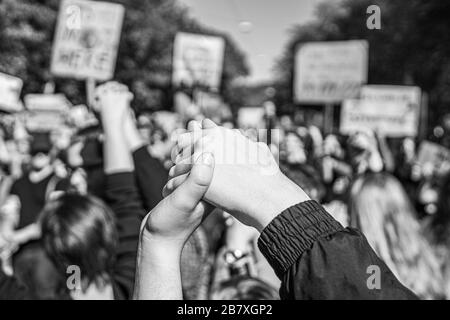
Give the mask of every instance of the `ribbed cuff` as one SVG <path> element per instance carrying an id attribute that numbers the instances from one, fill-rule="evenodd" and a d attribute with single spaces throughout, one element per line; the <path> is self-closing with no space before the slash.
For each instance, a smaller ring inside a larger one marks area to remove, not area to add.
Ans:
<path id="1" fill-rule="evenodd" d="M 279 215 L 264 229 L 259 238 L 258 243 L 259 248 L 270 264 L 279 278 L 281 279 L 283 275 L 300 257 L 307 249 L 311 248 L 314 242 L 318 239 L 335 233 L 344 229 L 343 227 L 315 201 L 310 200 L 300 203 L 289 208 L 284 211 Z"/>

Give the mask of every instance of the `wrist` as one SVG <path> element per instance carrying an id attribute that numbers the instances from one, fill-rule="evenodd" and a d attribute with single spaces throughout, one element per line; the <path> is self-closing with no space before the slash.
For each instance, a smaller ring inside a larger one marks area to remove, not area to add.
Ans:
<path id="1" fill-rule="evenodd" d="M 179 260 L 184 246 L 184 242 L 153 234 L 144 228 L 141 233 L 140 239 L 139 250 L 140 255 L 153 258 L 162 263 L 168 262 L 169 263 Z"/>
<path id="2" fill-rule="evenodd" d="M 261 201 L 256 211 L 252 215 L 256 221 L 256 225 L 254 226 L 260 233 L 282 212 L 290 207 L 302 202 L 310 200 L 309 196 L 296 184 L 285 176 L 284 174 L 280 173 L 279 182 L 265 194 L 263 202 Z"/>

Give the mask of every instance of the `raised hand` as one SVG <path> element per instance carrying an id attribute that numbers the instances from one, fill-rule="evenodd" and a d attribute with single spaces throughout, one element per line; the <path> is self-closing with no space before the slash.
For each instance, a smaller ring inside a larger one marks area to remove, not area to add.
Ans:
<path id="1" fill-rule="evenodd" d="M 177 189 L 161 201 L 147 216 L 144 220 L 142 235 L 146 238 L 167 244 L 171 247 L 175 246 L 181 250 L 189 237 L 201 223 L 203 219 L 210 211 L 211 207 L 202 200 L 209 187 L 213 177 L 214 167 L 214 156 L 208 152 L 199 156 L 184 180 Z"/>
<path id="2" fill-rule="evenodd" d="M 309 199 L 307 195 L 293 182 L 288 179 L 280 170 L 267 145 L 249 140 L 236 130 L 232 130 L 217 126 L 211 120 L 204 120 L 199 131 L 199 125 L 190 125 L 191 128 L 198 128 L 190 133 L 179 136 L 178 147 L 179 155 L 176 160 L 176 164 L 170 171 L 170 179 L 165 188 L 164 195 L 167 196 L 183 182 L 191 167 L 191 163 L 195 160 L 199 153 L 208 152 L 214 154 L 215 162 L 215 167 L 213 179 L 204 197 L 206 201 L 230 213 L 243 223 L 254 227 L 261 231 L 277 215 L 290 206 Z"/>
<path id="3" fill-rule="evenodd" d="M 124 85 L 117 82 L 108 82 L 104 84 L 97 87 L 95 93 L 95 97 L 94 110 L 101 114 L 103 124 L 107 124 L 112 121 L 116 122 L 118 121 L 123 122 L 125 114 L 128 110 L 130 103 L 133 99 L 133 94 L 129 91 L 127 86 Z"/>

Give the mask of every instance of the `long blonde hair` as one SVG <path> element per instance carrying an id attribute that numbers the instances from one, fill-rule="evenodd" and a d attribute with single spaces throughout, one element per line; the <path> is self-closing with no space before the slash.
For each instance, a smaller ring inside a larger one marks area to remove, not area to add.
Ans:
<path id="1" fill-rule="evenodd" d="M 359 228 L 366 237 L 369 243 L 375 251 L 402 283 L 422 298 L 428 299 L 443 297 L 442 278 L 439 260 L 423 235 L 421 226 L 416 218 L 415 211 L 400 183 L 391 175 L 384 173 L 366 175 L 357 179 L 352 187 L 350 200 L 351 220 L 352 226 Z"/>

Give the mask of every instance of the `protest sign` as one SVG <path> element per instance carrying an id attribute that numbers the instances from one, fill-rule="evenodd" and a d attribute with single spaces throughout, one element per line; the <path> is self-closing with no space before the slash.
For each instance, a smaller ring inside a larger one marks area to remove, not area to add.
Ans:
<path id="1" fill-rule="evenodd" d="M 423 169 L 430 168 L 432 172 L 439 174 L 446 174 L 450 169 L 450 150 L 438 144 L 427 141 L 423 141 L 419 146 L 417 162 Z"/>
<path id="2" fill-rule="evenodd" d="M 27 130 L 35 132 L 40 131 L 49 131 L 56 130 L 64 126 L 65 121 L 65 117 L 63 113 L 59 112 L 48 111 L 42 110 L 35 110 L 33 111 L 28 111 L 24 113 L 25 119 L 25 125 Z"/>
<path id="3" fill-rule="evenodd" d="M 20 93 L 22 89 L 23 82 L 20 78 L 9 75 L 0 72 L 0 109 L 5 111 L 12 112 L 17 112 L 22 110 L 23 106 L 20 101 Z"/>
<path id="4" fill-rule="evenodd" d="M 338 103 L 346 99 L 357 97 L 361 85 L 367 83 L 368 71 L 368 43 L 364 40 L 353 40 L 351 41 L 312 42 L 301 45 L 296 54 L 294 82 L 294 100 L 299 103 Z"/>
<path id="5" fill-rule="evenodd" d="M 26 105 L 27 110 L 34 111 L 43 111 L 62 112 L 66 112 L 69 108 L 71 104 L 67 99 L 64 94 L 29 94 L 24 97 L 25 107 Z"/>
<path id="6" fill-rule="evenodd" d="M 202 35 L 185 33 L 178 33 L 175 37 L 173 59 L 173 84 L 176 86 L 184 86 L 191 87 L 195 85 L 205 86 L 211 89 L 217 90 L 220 87 L 222 74 L 225 45 L 224 39 L 220 37 Z"/>
<path id="7" fill-rule="evenodd" d="M 414 106 L 418 112 L 421 102 L 421 90 L 419 87 L 411 86 L 404 86 L 382 85 L 366 85 L 361 88 L 361 99 L 367 101 L 391 102 L 406 103 Z"/>
<path id="8" fill-rule="evenodd" d="M 342 134 L 350 134 L 357 131 L 363 131 L 369 129 L 373 130 L 390 137 L 396 137 L 413 136 L 417 135 L 418 127 L 418 117 L 417 108 L 412 105 L 405 102 L 384 101 L 382 102 L 376 100 L 372 101 L 360 100 L 347 100 L 342 104 L 340 130 Z"/>
<path id="9" fill-rule="evenodd" d="M 54 41 L 51 63 L 51 72 L 57 76 L 85 79 L 89 78 L 102 81 L 108 80 L 113 77 L 116 61 L 117 53 L 124 14 L 124 8 L 122 5 L 104 2 L 81 0 L 64 0 L 61 4 Z"/>

